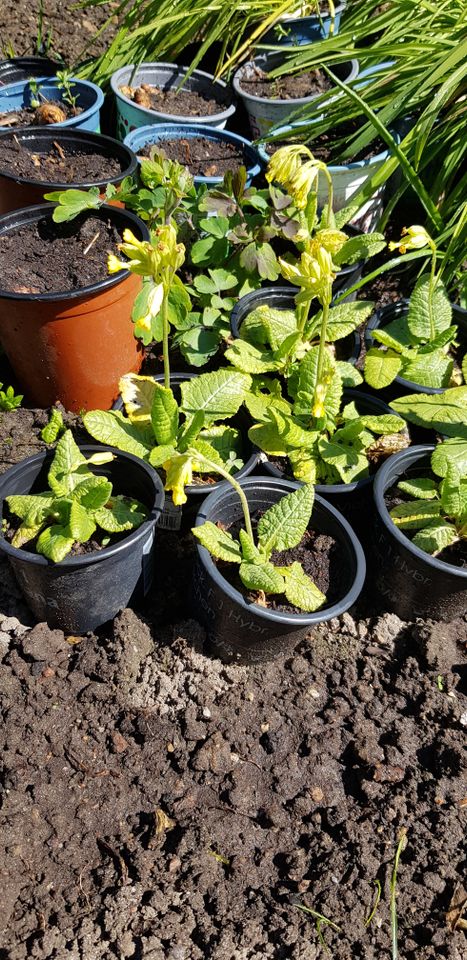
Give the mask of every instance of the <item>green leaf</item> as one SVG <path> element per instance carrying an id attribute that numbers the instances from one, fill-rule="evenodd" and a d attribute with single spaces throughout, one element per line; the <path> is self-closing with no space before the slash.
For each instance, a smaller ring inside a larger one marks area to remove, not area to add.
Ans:
<path id="1" fill-rule="evenodd" d="M 136 528 L 142 524 L 147 518 L 148 512 L 145 506 L 136 500 L 128 497 L 118 495 L 111 497 L 106 507 L 100 508 L 95 514 L 95 520 L 101 528 L 110 533 L 119 533 Z"/>
<path id="2" fill-rule="evenodd" d="M 5 500 L 11 512 L 23 520 L 28 519 L 28 523 L 32 525 L 45 519 L 50 511 L 56 498 L 53 494 L 47 492 L 34 495 L 11 495 L 6 497 Z"/>
<path id="3" fill-rule="evenodd" d="M 96 530 L 96 526 L 87 509 L 74 499 L 70 509 L 68 526 L 72 537 L 76 541 L 83 543 L 87 542 Z"/>
<path id="4" fill-rule="evenodd" d="M 416 500 L 417 501 L 405 502 L 400 504 L 390 510 L 390 515 L 396 526 L 403 530 L 412 529 L 418 529 L 422 528 L 432 521 L 435 517 L 439 517 L 441 510 L 441 505 L 440 501 L 436 501 Z"/>
<path id="5" fill-rule="evenodd" d="M 391 402 L 392 407 L 408 421 L 418 426 L 431 428 L 445 434 L 455 437 L 467 437 L 467 386 L 461 386 L 445 390 L 443 394 L 438 395 L 428 394 L 411 394 L 397 399 Z"/>
<path id="6" fill-rule="evenodd" d="M 289 402 L 282 397 L 280 382 L 271 378 L 263 377 L 261 378 L 256 378 L 253 382 L 251 391 L 245 396 L 245 405 L 253 419 L 263 421 L 269 419 L 269 411 L 272 407 L 286 414 L 291 412 L 291 407 Z"/>
<path id="7" fill-rule="evenodd" d="M 75 189 L 70 189 L 63 191 L 56 191 L 44 194 L 44 199 L 59 203 L 53 212 L 53 218 L 54 222 L 59 223 L 72 220 L 81 213 L 89 209 L 98 209 L 103 203 L 99 195 L 99 187 L 93 187 L 86 191 Z"/>
<path id="8" fill-rule="evenodd" d="M 297 320 L 295 311 L 273 308 L 264 304 L 249 313 L 242 323 L 240 333 L 242 338 L 259 345 L 266 343 L 274 350 L 278 349 L 286 337 L 297 332 Z"/>
<path id="9" fill-rule="evenodd" d="M 192 306 L 190 297 L 185 287 L 178 277 L 175 275 L 168 296 L 168 320 L 170 325 L 177 329 L 183 329 Z"/>
<path id="10" fill-rule="evenodd" d="M 389 350 L 385 351 L 375 347 L 371 347 L 366 353 L 364 365 L 364 374 L 366 382 L 375 389 L 381 389 L 391 384 L 400 371 L 402 364 L 401 357 L 393 351 Z"/>
<path id="11" fill-rule="evenodd" d="M 371 315 L 374 309 L 375 304 L 367 301 L 356 301 L 354 302 L 341 304 L 330 309 L 326 331 L 326 337 L 327 341 L 334 342 L 346 337 L 367 320 Z M 315 329 L 315 323 L 319 330 L 319 322 L 322 316 L 322 311 L 317 316 L 313 318 L 313 329 Z"/>
<path id="12" fill-rule="evenodd" d="M 197 411 L 193 417 L 189 417 L 179 431 L 178 444 L 177 444 L 179 452 L 184 453 L 190 445 L 197 437 L 204 426 L 205 418 L 203 411 Z"/>
<path id="13" fill-rule="evenodd" d="M 450 327 L 452 320 L 452 309 L 445 288 L 441 281 L 437 282 L 431 304 L 429 295 L 430 283 L 430 275 L 424 275 L 418 279 L 411 295 L 407 318 L 408 327 L 412 335 L 423 341 L 431 341 L 434 335 L 440 333 Z"/>
<path id="14" fill-rule="evenodd" d="M 431 457 L 431 465 L 434 473 L 442 477 L 446 477 L 450 463 L 456 466 L 461 476 L 464 477 L 467 473 L 467 441 L 463 439 L 451 438 L 437 445 Z"/>
<path id="15" fill-rule="evenodd" d="M 368 463 L 367 458 L 356 449 L 344 443 L 336 441 L 337 433 L 333 438 L 329 440 L 324 437 L 319 441 L 318 446 L 319 453 L 324 462 L 332 466 L 337 472 L 343 483 L 350 483 L 363 478 L 368 475 Z"/>
<path id="16" fill-rule="evenodd" d="M 73 438 L 71 431 L 67 430 L 58 442 L 55 451 L 54 458 L 49 469 L 48 478 L 49 485 L 55 494 L 59 496 L 68 494 L 85 475 L 90 473 L 85 458 Z"/>
<path id="17" fill-rule="evenodd" d="M 345 361 L 336 361 L 335 368 L 341 379 L 343 387 L 355 387 L 361 385 L 363 382 L 363 378 L 355 366 Z"/>
<path id="18" fill-rule="evenodd" d="M 245 530 L 241 529 L 239 531 L 239 541 L 240 541 L 242 557 L 243 561 L 250 563 L 262 563 L 262 556 L 252 538 L 247 534 Z"/>
<path id="19" fill-rule="evenodd" d="M 43 555 L 54 562 L 60 562 L 66 557 L 73 547 L 74 539 L 68 526 L 54 525 L 46 528 L 39 536 L 36 545 L 36 552 Z"/>
<path id="20" fill-rule="evenodd" d="M 363 426 L 374 433 L 383 435 L 397 433 L 401 431 L 405 426 L 405 422 L 402 418 L 389 414 L 384 414 L 380 415 L 364 415 L 359 418 Z"/>
<path id="21" fill-rule="evenodd" d="M 272 456 L 287 456 L 288 448 L 286 441 L 279 433 L 276 425 L 270 422 L 266 422 L 255 425 L 249 429 L 248 434 L 250 441 L 266 453 Z"/>
<path id="22" fill-rule="evenodd" d="M 314 502 L 314 488 L 310 485 L 305 485 L 283 497 L 266 512 L 260 519 L 258 525 L 258 538 L 260 549 L 268 558 L 274 550 L 281 551 L 289 549 L 300 543 L 309 524 Z"/>
<path id="23" fill-rule="evenodd" d="M 463 358 L 461 366 L 463 378 L 465 383 L 467 383 L 467 353 Z"/>
<path id="24" fill-rule="evenodd" d="M 360 235 L 348 239 L 343 245 L 338 252 L 333 254 L 333 259 L 336 265 L 352 265 L 375 255 L 381 251 L 386 247 L 386 241 L 383 235 L 378 233 L 369 233 Z"/>
<path id="25" fill-rule="evenodd" d="M 151 412 L 151 421 L 155 437 L 158 445 L 162 445 L 173 444 L 177 435 L 179 420 L 179 409 L 172 390 L 156 383 L 157 388 L 154 394 Z"/>
<path id="26" fill-rule="evenodd" d="M 242 455 L 242 437 L 238 430 L 226 424 L 220 425 L 213 425 L 202 430 L 200 434 L 200 439 L 206 440 L 217 453 L 228 469 L 233 466 L 237 471 L 243 466 Z"/>
<path id="27" fill-rule="evenodd" d="M 44 442 L 48 444 L 54 444 L 59 435 L 65 428 L 61 412 L 55 407 L 53 407 L 47 424 L 41 431 L 41 437 Z"/>
<path id="28" fill-rule="evenodd" d="M 438 495 L 438 483 L 430 478 L 422 477 L 420 478 L 411 478 L 410 480 L 400 481 L 397 485 L 399 489 L 416 499 L 421 499 L 430 500 L 437 499 Z"/>
<path id="29" fill-rule="evenodd" d="M 87 511 L 92 512 L 98 509 L 106 504 L 112 492 L 112 483 L 104 477 L 95 476 L 91 476 L 80 483 L 74 490 L 72 496 L 73 500 L 82 505 Z"/>
<path id="30" fill-rule="evenodd" d="M 209 552 L 216 558 L 229 562 L 242 563 L 242 554 L 240 546 L 238 542 L 234 540 L 230 533 L 221 529 L 210 521 L 206 521 L 205 523 L 199 526 L 192 528 L 192 533 Z"/>
<path id="31" fill-rule="evenodd" d="M 240 577 L 245 587 L 249 590 L 257 592 L 263 592 L 266 594 L 272 594 L 283 593 L 285 588 L 285 582 L 282 576 L 270 562 L 260 563 L 262 564 L 242 562 L 239 569 Z"/>
<path id="32" fill-rule="evenodd" d="M 449 461 L 445 477 L 441 483 L 440 487 L 442 508 L 447 517 L 451 517 L 456 519 L 461 517 L 466 508 L 465 487 L 461 487 L 461 476 L 456 464 Z"/>
<path id="33" fill-rule="evenodd" d="M 288 414 L 284 414 L 280 411 L 272 407 L 269 412 L 271 420 L 275 423 L 278 433 L 284 440 L 288 448 L 293 447 L 311 449 L 320 435 L 317 431 L 310 431 L 303 428 L 299 422 Z"/>
<path id="34" fill-rule="evenodd" d="M 214 329 L 206 329 L 202 326 L 197 326 L 185 331 L 178 339 L 178 345 L 185 360 L 193 367 L 199 367 L 205 365 L 208 361 L 217 351 L 222 338 L 218 330 Z"/>
<path id="35" fill-rule="evenodd" d="M 315 388 L 317 379 L 319 348 L 314 346 L 300 362 L 298 387 L 294 405 L 294 414 L 310 418 L 312 410 Z M 324 404 L 328 418 L 334 419 L 339 412 L 342 393 L 342 379 L 336 370 L 334 361 L 329 352 L 325 350 L 323 369 L 324 377 L 327 381 Z"/>
<path id="36" fill-rule="evenodd" d="M 12 546 L 19 549 L 27 543 L 34 539 L 40 532 L 43 527 L 45 520 L 32 524 L 23 522 L 16 531 L 11 541 Z"/>
<path id="37" fill-rule="evenodd" d="M 96 410 L 87 412 L 83 417 L 84 425 L 91 436 L 98 441 L 139 457 L 147 460 L 149 446 L 141 441 L 141 430 L 118 411 L 106 411 Z"/>
<path id="38" fill-rule="evenodd" d="M 443 520 L 434 521 L 416 533 L 412 540 L 413 544 L 423 550 L 428 554 L 435 555 L 439 553 L 458 539 L 455 527 Z"/>
<path id="39" fill-rule="evenodd" d="M 377 328 L 371 332 L 372 339 L 384 346 L 390 348 L 393 352 L 410 357 L 411 354 L 409 349 L 395 337 L 389 333 L 386 328 L 381 329 Z"/>
<path id="40" fill-rule="evenodd" d="M 148 461 L 152 467 L 156 469 L 162 467 L 176 452 L 176 448 L 172 445 L 168 444 L 166 445 L 160 445 L 153 447 L 149 454 Z"/>
<path id="41" fill-rule="evenodd" d="M 190 255 L 192 262 L 196 265 L 207 266 L 212 264 L 225 262 L 229 252 L 229 243 L 226 237 L 217 239 L 215 236 L 208 236 L 195 241 L 190 250 Z"/>
<path id="42" fill-rule="evenodd" d="M 295 606 L 306 612 L 313 612 L 321 608 L 326 601 L 326 597 L 318 588 L 304 571 L 301 564 L 297 562 L 293 562 L 289 567 L 280 567 L 278 569 L 283 576 L 285 581 L 285 594 L 288 601 Z"/>
<path id="43" fill-rule="evenodd" d="M 181 384 L 181 393 L 182 397 L 181 408 L 188 414 L 194 415 L 198 410 L 204 413 L 206 423 L 224 419 L 233 416 L 238 410 L 251 386 L 251 377 L 236 370 L 226 368 L 204 374 Z"/>
<path id="44" fill-rule="evenodd" d="M 437 350 L 427 354 L 421 354 L 410 362 L 403 360 L 401 374 L 404 378 L 420 385 L 438 388 L 446 387 L 450 384 L 453 367 L 453 359 L 446 355 L 443 350 Z"/>
<path id="45" fill-rule="evenodd" d="M 282 365 L 280 361 L 276 360 L 271 352 L 266 350 L 262 351 L 248 342 L 237 338 L 232 345 L 225 352 L 225 356 L 229 363 L 244 373 L 253 374 L 261 374 L 280 370 Z"/>

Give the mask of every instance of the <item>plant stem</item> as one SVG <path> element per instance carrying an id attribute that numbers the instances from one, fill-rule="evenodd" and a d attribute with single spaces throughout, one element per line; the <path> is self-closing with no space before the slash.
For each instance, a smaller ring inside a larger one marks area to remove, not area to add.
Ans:
<path id="1" fill-rule="evenodd" d="M 161 310 L 163 326 L 163 354 L 164 376 L 164 385 L 166 389 L 170 389 L 170 370 L 169 347 L 169 331 L 168 308 L 168 298 L 170 287 L 170 282 L 168 278 L 163 281 L 164 289 L 164 294 L 161 306 Z"/>
<path id="2" fill-rule="evenodd" d="M 245 522 L 246 532 L 254 543 L 254 537 L 252 528 L 248 502 L 244 491 L 239 482 L 234 479 L 226 470 L 199 453 L 196 449 L 192 448 L 187 451 L 192 458 L 202 463 L 212 472 L 220 474 L 223 478 L 229 482 L 238 495 L 241 502 Z"/>
<path id="3" fill-rule="evenodd" d="M 437 280 L 438 279 L 435 274 L 436 268 L 437 251 L 434 243 L 430 244 L 432 252 L 429 286 L 428 301 L 428 305 L 430 328 L 430 340 L 434 340 L 436 336 L 436 332 L 434 318 L 434 305 L 433 301 Z"/>
<path id="4" fill-rule="evenodd" d="M 321 301 L 322 309 L 322 316 L 318 354 L 317 373 L 314 393 L 313 406 L 318 402 L 318 389 L 321 385 L 325 351 L 326 338 L 328 317 L 329 313 L 330 295 Z M 329 290 L 329 294 L 331 294 L 331 290 Z"/>

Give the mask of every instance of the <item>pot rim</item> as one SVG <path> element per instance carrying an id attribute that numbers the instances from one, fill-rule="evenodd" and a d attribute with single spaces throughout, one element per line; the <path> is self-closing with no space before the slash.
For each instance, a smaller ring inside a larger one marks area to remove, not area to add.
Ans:
<path id="1" fill-rule="evenodd" d="M 163 144 L 164 140 L 200 137 L 216 142 L 227 142 L 232 143 L 236 146 L 242 146 L 244 154 L 251 153 L 251 160 L 246 156 L 247 164 L 247 174 L 249 179 L 256 177 L 261 171 L 260 155 L 253 143 L 244 137 L 231 131 L 217 128 L 204 124 L 195 124 L 189 123 L 170 123 L 152 124 L 140 127 L 130 132 L 124 139 L 124 144 L 128 146 L 129 142 L 140 135 L 149 138 L 141 146 Z M 223 182 L 223 177 L 195 175 L 193 179 L 195 184 L 199 185 L 216 186 Z M 137 156 L 137 149 L 136 145 L 130 147 Z"/>
<path id="2" fill-rule="evenodd" d="M 274 58 L 280 59 L 282 55 L 275 53 L 261 55 L 241 65 L 233 76 L 232 84 L 236 94 L 244 99 L 251 100 L 258 103 L 266 103 L 282 107 L 290 104 L 290 112 L 293 111 L 294 106 L 300 106 L 309 103 L 323 94 L 313 94 L 306 97 L 294 98 L 287 99 L 263 97 L 250 93 L 242 88 L 240 82 L 244 70 L 252 64 L 256 64 L 259 59 L 261 67 L 261 61 L 267 66 L 268 61 Z M 351 58 L 342 62 L 339 66 L 349 65 L 349 72 L 344 81 L 347 83 L 353 80 L 358 76 L 359 66 L 359 61 L 355 58 Z M 334 86 L 329 90 L 324 92 L 331 95 L 334 99 L 340 92 L 338 88 Z"/>
<path id="3" fill-rule="evenodd" d="M 112 74 L 110 81 L 111 88 L 115 96 L 127 104 L 147 115 L 153 124 L 155 119 L 163 118 L 163 122 L 183 122 L 184 117 L 145 107 L 138 104 L 121 92 L 119 85 L 122 81 L 123 75 L 129 71 L 131 76 L 134 70 L 137 76 L 139 70 L 156 68 L 162 70 L 176 70 L 179 74 L 184 75 L 188 72 L 189 68 L 178 64 L 159 61 L 154 62 L 143 62 L 136 66 L 132 64 L 120 68 Z M 236 110 L 236 103 L 232 92 L 227 83 L 200 69 L 194 69 L 190 75 L 190 79 L 207 80 L 213 85 L 215 90 L 216 85 L 228 94 L 231 103 L 227 102 L 223 109 L 213 114 L 200 117 L 199 123 L 213 122 L 230 118 Z M 197 117 L 189 118 L 190 122 L 197 123 Z M 213 98 L 219 106 L 223 106 L 214 96 Z"/>
<path id="4" fill-rule="evenodd" d="M 374 480 L 373 489 L 374 503 L 380 519 L 391 536 L 402 546 L 436 571 L 449 574 L 467 581 L 467 570 L 434 557 L 417 547 L 394 523 L 391 518 L 385 502 L 385 493 L 389 485 L 388 474 L 401 464 L 409 456 L 411 463 L 415 463 L 435 450 L 437 444 L 417 445 L 393 455 L 379 468 Z M 394 482 L 402 476 L 405 471 L 401 470 Z"/>
<path id="5" fill-rule="evenodd" d="M 78 123 L 81 125 L 83 121 L 88 119 L 102 108 L 104 101 L 104 94 L 100 87 L 90 81 L 75 77 L 71 77 L 71 82 L 76 85 L 81 85 L 94 93 L 95 98 L 95 102 L 90 106 L 81 112 L 78 116 L 67 119 L 64 122 L 48 125 L 55 129 L 68 127 L 71 128 Z M 0 97 L 7 95 L 9 90 L 12 93 L 21 93 L 22 90 L 29 85 L 29 80 L 22 80 L 0 86 Z M 55 76 L 42 76 L 34 78 L 38 84 L 51 85 L 57 87 L 57 82 Z M 13 112 L 9 110 L 5 112 Z"/>
<path id="6" fill-rule="evenodd" d="M 122 270 L 117 274 L 106 277 L 93 284 L 70 291 L 57 291 L 39 294 L 11 292 L 0 287 L 0 300 L 51 302 L 77 300 L 85 300 L 98 295 L 111 288 L 120 284 L 131 276 L 130 270 Z M 55 205 L 51 203 L 44 203 L 8 212 L 0 217 L 0 238 L 3 233 L 10 232 L 8 221 L 13 221 L 10 228 L 12 232 L 22 226 L 38 220 L 49 214 L 51 216 Z M 97 210 L 89 210 L 85 215 L 100 218 L 109 217 L 124 218 L 129 221 L 124 225 L 135 228 L 140 232 L 142 241 L 149 241 L 150 235 L 146 225 L 136 215 L 129 211 L 105 203 Z"/>
<path id="7" fill-rule="evenodd" d="M 55 564 L 42 555 L 14 547 L 0 536 L 0 551 L 13 559 L 19 560 L 41 566 L 47 566 L 59 569 L 75 567 L 79 569 L 105 560 L 120 553 L 136 541 L 149 534 L 163 509 L 165 496 L 162 483 L 158 474 L 149 464 L 135 456 L 108 445 L 86 444 L 78 444 L 80 451 L 84 454 L 91 455 L 95 453 L 110 452 L 119 457 L 129 461 L 134 465 L 144 470 L 154 485 L 154 501 L 152 506 L 148 508 L 150 516 L 138 527 L 130 532 L 119 542 L 84 556 L 73 557 L 69 556 Z M 4 477 L 21 474 L 22 470 L 26 464 L 42 463 L 53 458 L 55 450 L 46 450 L 22 460 L 0 476 L 0 486 Z M 0 496 L 0 500 L 3 509 L 4 498 Z"/>
<path id="8" fill-rule="evenodd" d="M 98 180 L 76 181 L 65 183 L 58 181 L 46 181 L 32 179 L 12 173 L 7 170 L 0 168 L 0 179 L 6 179 L 17 183 L 49 190 L 88 189 L 93 186 L 104 187 L 108 184 L 118 184 L 123 178 L 134 175 L 138 165 L 137 158 L 131 149 L 125 144 L 111 137 L 90 131 L 84 130 L 77 128 L 65 128 L 60 133 L 56 134 L 54 139 L 65 140 L 76 138 L 85 143 L 94 144 L 96 153 L 100 152 L 99 147 L 107 147 L 114 150 L 114 155 L 117 160 L 117 153 L 120 149 L 126 154 L 127 166 L 117 175 Z M 55 136 L 48 129 L 40 126 L 21 127 L 17 132 L 5 130 L 0 131 L 0 144 L 3 139 L 15 136 L 22 142 L 49 137 L 51 140 Z"/>
<path id="9" fill-rule="evenodd" d="M 294 627 L 312 626 L 341 615 L 355 603 L 362 590 L 366 574 L 366 563 L 363 549 L 355 533 L 343 515 L 332 505 L 315 493 L 315 501 L 323 511 L 331 513 L 343 529 L 344 535 L 342 539 L 346 539 L 349 547 L 353 552 L 355 564 L 355 575 L 351 585 L 345 596 L 331 606 L 308 614 L 288 614 L 281 611 L 273 611 L 251 603 L 221 575 L 208 550 L 197 541 L 196 547 L 200 561 L 217 584 L 231 599 L 247 611 L 254 607 L 255 616 L 271 621 Z M 259 476 L 242 481 L 242 488 L 260 488 L 265 484 L 273 484 L 283 490 L 285 495 L 303 486 L 297 482 Z M 200 526 L 205 520 L 205 516 L 215 504 L 216 500 L 225 493 L 225 489 L 220 489 L 207 497 L 201 506 L 195 521 L 195 526 Z"/>

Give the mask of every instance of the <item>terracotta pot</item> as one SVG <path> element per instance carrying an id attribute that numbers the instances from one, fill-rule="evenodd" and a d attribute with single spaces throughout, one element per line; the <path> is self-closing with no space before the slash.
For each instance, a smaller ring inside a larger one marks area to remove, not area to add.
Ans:
<path id="1" fill-rule="evenodd" d="M 90 409 L 109 409 L 118 396 L 118 382 L 123 373 L 140 370 L 143 357 L 142 344 L 134 338 L 131 313 L 135 297 L 141 287 L 142 279 L 126 271 L 121 271 L 90 286 L 63 293 L 25 294 L 0 290 L 0 341 L 23 391 L 31 404 L 47 408 L 59 400 L 66 409 L 75 412 Z M 105 205 L 98 211 L 92 211 L 91 216 L 111 221 L 121 232 L 128 226 L 140 239 L 149 240 L 149 234 L 144 224 L 133 213 Z M 23 209 L 0 217 L 0 235 L 52 215 L 52 205 L 46 204 Z"/>
<path id="2" fill-rule="evenodd" d="M 0 145 L 3 140 L 15 137 L 29 153 L 47 153 L 56 142 L 65 149 L 78 150 L 83 153 L 100 153 L 104 159 L 111 158 L 117 160 L 122 170 L 114 177 L 97 180 L 90 179 L 64 184 L 59 180 L 41 181 L 16 175 L 4 169 L 0 169 L 0 214 L 32 205 L 43 203 L 44 194 L 54 191 L 73 189 L 86 190 L 96 185 L 103 194 L 108 183 L 118 187 L 125 177 L 133 176 L 138 166 L 137 159 L 131 150 L 118 141 L 92 132 L 65 128 L 58 131 L 45 127 L 25 127 L 14 131 L 8 130 L 0 131 Z M 119 201 L 114 200 L 111 205 L 122 206 Z"/>

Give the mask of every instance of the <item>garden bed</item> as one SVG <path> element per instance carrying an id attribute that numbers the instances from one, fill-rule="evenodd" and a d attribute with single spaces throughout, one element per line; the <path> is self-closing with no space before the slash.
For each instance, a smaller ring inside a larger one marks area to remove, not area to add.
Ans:
<path id="1" fill-rule="evenodd" d="M 324 915 L 341 929 L 321 928 L 333 958 L 376 960 L 390 953 L 389 885 L 400 829 L 408 830 L 398 878 L 399 950 L 405 960 L 460 960 L 464 935 L 445 917 L 458 895 L 465 800 L 460 732 L 465 721 L 466 622 L 408 624 L 367 605 L 319 629 L 300 646 L 295 657 L 259 667 L 225 666 L 203 654 L 204 632 L 192 618 L 187 594 L 194 549 L 191 538 L 159 531 L 156 585 L 145 612 L 126 610 L 95 636 L 70 637 L 33 622 L 5 561 L 1 561 L 0 628 L 4 774 L 2 877 L 4 960 L 74 955 L 106 960 L 112 956 L 177 960 L 312 959 L 324 956 L 313 917 L 297 908 L 300 903 Z M 48 412 L 23 409 L 1 414 L 2 469 L 46 446 L 38 437 Z M 370 926 L 364 926 L 375 899 L 375 880 L 382 884 L 382 901 Z M 65 416 L 67 426 L 80 427 L 77 417 Z"/>

